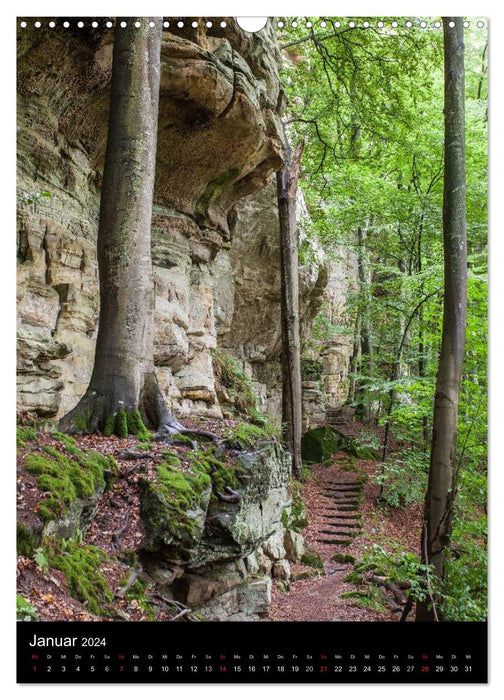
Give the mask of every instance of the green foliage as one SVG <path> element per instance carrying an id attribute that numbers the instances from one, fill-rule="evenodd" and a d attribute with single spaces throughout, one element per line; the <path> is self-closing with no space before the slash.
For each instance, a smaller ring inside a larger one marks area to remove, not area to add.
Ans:
<path id="1" fill-rule="evenodd" d="M 24 204 L 29 205 L 27 206 L 35 205 L 43 198 L 51 198 L 53 194 L 43 191 L 45 192 L 28 193 L 24 193 Z"/>
<path id="2" fill-rule="evenodd" d="M 311 358 L 305 357 L 301 357 L 301 376 L 304 381 L 320 381 L 322 375 L 323 367 L 321 362 L 317 360 Z"/>
<path id="3" fill-rule="evenodd" d="M 397 508 L 404 508 L 413 503 L 423 503 L 427 486 L 429 466 L 428 454 L 411 449 L 401 453 L 401 457 L 394 457 L 382 465 L 382 473 L 375 478 L 375 482 L 382 486 L 381 497 L 388 505 Z"/>
<path id="4" fill-rule="evenodd" d="M 89 611 L 97 615 L 104 616 L 108 614 L 105 605 L 113 601 L 113 593 L 108 587 L 105 579 L 100 570 L 102 564 L 108 561 L 108 557 L 105 552 L 93 546 L 71 541 L 65 542 L 53 542 L 48 548 L 48 558 L 50 566 L 64 572 L 69 589 L 72 595 L 82 602 L 86 603 Z"/>
<path id="5" fill-rule="evenodd" d="M 368 574 L 385 577 L 392 583 L 409 583 L 408 593 L 416 601 L 424 601 L 427 595 L 426 581 L 427 577 L 431 583 L 431 592 L 437 590 L 438 586 L 434 569 L 431 565 L 422 564 L 418 556 L 409 552 L 405 552 L 402 545 L 387 541 L 387 550 L 375 542 L 355 565 L 352 574 L 348 576 L 346 580 L 362 584 L 367 583 L 371 589 L 375 585 Z"/>
<path id="6" fill-rule="evenodd" d="M 456 517 L 454 523 L 451 546 L 446 558 L 446 575 L 441 587 L 441 596 L 440 609 L 443 619 L 455 621 L 483 621 L 487 619 L 488 592 L 487 529 L 487 518 L 485 514 L 473 515 L 472 519 L 468 517 Z"/>
<path id="7" fill-rule="evenodd" d="M 17 593 L 16 598 L 16 620 L 19 622 L 34 621 L 38 620 L 38 613 L 36 608 L 26 601 L 24 597 Z"/>
<path id="8" fill-rule="evenodd" d="M 49 560 L 46 551 L 42 545 L 35 550 L 33 558 L 38 567 L 45 573 L 47 573 L 49 569 Z"/>
<path id="9" fill-rule="evenodd" d="M 215 379 L 223 385 L 227 391 L 234 409 L 238 415 L 242 415 L 250 418 L 252 414 L 256 409 L 256 405 L 257 399 L 250 380 L 240 368 L 237 360 L 220 349 L 217 348 L 212 351 L 212 360 Z"/>

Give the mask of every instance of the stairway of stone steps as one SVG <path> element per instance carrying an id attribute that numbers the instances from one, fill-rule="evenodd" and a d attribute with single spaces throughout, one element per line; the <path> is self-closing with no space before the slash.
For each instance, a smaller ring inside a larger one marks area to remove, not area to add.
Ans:
<path id="1" fill-rule="evenodd" d="M 348 546 L 361 531 L 362 519 L 358 509 L 362 499 L 363 485 L 361 479 L 341 478 L 325 481 L 320 484 L 322 492 L 322 499 L 321 506 L 323 510 L 324 520 L 323 528 L 319 532 L 318 542 L 343 547 Z"/>
<path id="2" fill-rule="evenodd" d="M 329 406 L 326 408 L 325 423 L 336 428 L 348 428 L 355 414 L 355 408 L 350 406 L 336 407 Z"/>

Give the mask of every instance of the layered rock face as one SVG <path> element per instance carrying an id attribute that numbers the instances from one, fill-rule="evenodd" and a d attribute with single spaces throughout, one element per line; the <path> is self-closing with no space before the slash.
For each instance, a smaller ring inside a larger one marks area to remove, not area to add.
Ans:
<path id="1" fill-rule="evenodd" d="M 208 30 L 201 20 L 197 28 L 187 27 L 178 33 L 164 32 L 153 233 L 153 257 L 156 285 L 156 322 L 155 357 L 160 383 L 171 407 L 179 416 L 193 414 L 221 416 L 214 385 L 210 353 L 216 342 L 212 263 L 219 249 L 230 239 L 228 213 L 240 198 L 261 188 L 282 162 L 279 118 L 276 110 L 279 92 L 276 42 L 271 26 L 256 35 L 247 35 L 230 20 L 227 28 Z M 19 407 L 46 416 L 61 416 L 74 405 L 86 389 L 92 368 L 98 311 L 98 285 L 95 251 L 101 178 L 106 137 L 112 46 L 112 34 L 94 30 L 57 31 L 39 29 L 20 32 L 18 71 L 18 199 L 20 215 L 18 231 Z"/>
<path id="2" fill-rule="evenodd" d="M 281 288 L 279 227 L 275 183 L 273 179 L 261 192 L 245 198 L 236 204 L 232 212 L 231 225 L 232 235 L 231 244 L 222 248 L 214 263 L 214 300 L 219 345 L 236 357 L 252 380 L 263 411 L 273 416 L 281 416 Z M 302 335 L 309 334 L 310 323 L 321 307 L 328 276 L 328 269 L 322 254 L 317 262 L 299 267 L 300 315 Z M 304 204 L 301 197 L 298 209 L 302 210 Z"/>
<path id="3" fill-rule="evenodd" d="M 266 443 L 255 452 L 238 454 L 241 499 L 237 504 L 210 500 L 211 487 L 202 489 L 197 506 L 187 513 L 190 519 L 183 527 L 174 522 L 172 509 L 151 482 L 144 482 L 142 489 L 142 517 L 145 535 L 141 556 L 145 577 L 154 583 L 163 596 L 180 601 L 208 620 L 259 620 L 267 617 L 271 600 L 272 577 L 287 581 L 290 577 L 290 566 L 284 544 L 287 532 L 281 521 L 283 512 L 289 508 L 291 501 L 288 486 L 291 470 L 291 459 L 277 442 Z"/>

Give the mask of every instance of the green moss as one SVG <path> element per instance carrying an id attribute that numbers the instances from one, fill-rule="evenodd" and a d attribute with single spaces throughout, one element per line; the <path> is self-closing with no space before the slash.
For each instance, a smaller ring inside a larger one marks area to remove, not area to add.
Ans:
<path id="1" fill-rule="evenodd" d="M 374 610 L 381 613 L 387 612 L 387 607 L 382 603 L 383 599 L 380 593 L 377 589 L 371 590 L 367 591 L 354 591 L 346 592 L 341 594 L 341 599 L 353 599 L 356 606 L 362 608 Z"/>
<path id="2" fill-rule="evenodd" d="M 137 580 L 126 593 L 125 598 L 129 601 L 136 601 L 140 608 L 145 612 L 147 617 L 151 621 L 155 619 L 155 614 L 154 609 L 149 599 L 146 594 L 146 588 L 145 584 Z M 123 585 L 126 583 L 127 579 L 120 583 Z"/>
<path id="3" fill-rule="evenodd" d="M 181 461 L 179 457 L 175 454 L 169 450 L 166 450 L 162 452 L 162 453 L 164 460 L 165 463 L 171 466 L 175 466 L 176 467 L 181 465 Z"/>
<path id="4" fill-rule="evenodd" d="M 37 432 L 35 428 L 31 427 L 24 427 L 26 428 L 16 427 L 16 443 L 18 447 L 24 447 L 26 442 L 33 441 L 37 440 Z"/>
<path id="5" fill-rule="evenodd" d="M 212 353 L 213 368 L 215 377 L 227 391 L 230 397 L 232 403 L 237 413 L 244 415 L 249 415 L 251 411 L 256 408 L 256 396 L 249 377 L 241 370 L 236 359 L 230 355 L 227 354 L 217 347 Z"/>
<path id="6" fill-rule="evenodd" d="M 193 440 L 189 435 L 182 433 L 175 433 L 172 437 L 172 441 L 184 444 L 191 445 L 192 445 L 193 441 Z"/>
<path id="7" fill-rule="evenodd" d="M 157 540 L 160 536 L 165 542 L 167 534 L 176 539 L 183 542 L 192 542 L 201 535 L 202 523 L 201 519 L 194 518 L 194 512 L 201 508 L 204 493 L 208 493 L 211 482 L 210 478 L 206 473 L 195 470 L 190 472 L 183 472 L 164 462 L 157 469 L 157 481 L 153 482 L 145 479 L 139 481 L 141 492 L 141 515 L 146 528 L 147 540 Z"/>
<path id="8" fill-rule="evenodd" d="M 308 520 L 305 505 L 301 495 L 301 484 L 295 480 L 291 480 L 290 487 L 292 502 L 290 508 L 286 509 L 282 512 L 281 521 L 286 528 L 299 532 L 307 526 Z"/>
<path id="9" fill-rule="evenodd" d="M 148 451 L 152 450 L 155 446 L 155 444 L 151 442 L 146 442 L 142 443 L 138 443 L 136 446 L 137 449 L 143 451 Z"/>
<path id="10" fill-rule="evenodd" d="M 138 440 L 142 440 L 147 441 L 151 438 L 151 433 L 147 429 L 143 422 L 140 412 L 136 410 L 127 414 L 127 425 L 129 434 L 134 435 Z"/>
<path id="11" fill-rule="evenodd" d="M 301 560 L 301 562 L 313 568 L 324 569 L 324 566 L 322 558 L 315 548 L 309 546 L 306 551 Z"/>
<path id="12" fill-rule="evenodd" d="M 103 605 L 113 601 L 113 595 L 100 571 L 101 563 L 108 561 L 108 556 L 101 550 L 93 546 L 69 541 L 65 543 L 62 548 L 58 550 L 58 545 L 48 551 L 48 558 L 50 566 L 61 571 L 65 574 L 70 593 L 79 600 L 86 603 L 89 610 L 97 615 L 106 615 Z"/>
<path id="13" fill-rule="evenodd" d="M 353 555 L 342 553 L 335 553 L 331 558 L 331 560 L 336 562 L 339 563 L 347 563 L 354 564 L 355 562 L 355 558 Z"/>
<path id="14" fill-rule="evenodd" d="M 379 453 L 368 447 L 360 445 L 355 439 L 330 426 L 325 425 L 308 431 L 302 436 L 301 447 L 303 460 L 312 463 L 330 462 L 332 455 L 337 452 L 344 451 L 358 459 L 375 460 L 380 458 Z"/>
<path id="15" fill-rule="evenodd" d="M 106 420 L 106 421 L 103 433 L 105 437 L 109 437 L 114 434 L 115 424 L 115 415 L 110 415 Z"/>
<path id="16" fill-rule="evenodd" d="M 234 427 L 227 427 L 224 432 L 224 436 L 227 442 L 243 450 L 250 449 L 256 446 L 258 442 L 271 439 L 275 435 L 272 435 L 272 431 L 266 428 L 251 424 L 252 423 L 243 422 Z"/>
<path id="17" fill-rule="evenodd" d="M 40 542 L 40 537 L 29 528 L 19 521 L 17 521 L 16 528 L 17 554 L 21 556 L 31 557 L 34 551 L 38 546 Z"/>
<path id="18" fill-rule="evenodd" d="M 62 436 L 61 441 L 65 450 L 70 456 L 59 451 L 55 448 L 47 446 L 43 447 L 44 453 L 34 453 L 27 455 L 25 465 L 28 472 L 38 476 L 38 487 L 47 494 L 38 507 L 38 514 L 44 523 L 59 518 L 71 504 L 78 498 L 88 498 L 105 486 L 105 476 L 114 472 L 115 462 L 111 456 L 106 456 L 92 451 L 84 452 L 75 446 L 75 441 L 67 436 Z"/>
<path id="19" fill-rule="evenodd" d="M 77 416 L 74 420 L 75 427 L 80 431 L 85 431 L 87 428 L 87 416 L 83 415 L 81 416 Z"/>
<path id="20" fill-rule="evenodd" d="M 128 435 L 128 420 L 126 411 L 120 410 L 115 415 L 114 432 L 118 437 L 122 438 L 126 438 Z"/>
<path id="21" fill-rule="evenodd" d="M 34 621 L 38 620 L 38 613 L 35 607 L 33 607 L 22 595 L 18 594 L 16 596 L 16 617 L 17 621 Z"/>

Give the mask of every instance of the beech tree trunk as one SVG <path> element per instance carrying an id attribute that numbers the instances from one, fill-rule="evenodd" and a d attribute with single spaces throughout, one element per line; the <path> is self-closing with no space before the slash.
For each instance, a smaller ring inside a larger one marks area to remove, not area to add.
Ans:
<path id="1" fill-rule="evenodd" d="M 281 312 L 282 334 L 282 418 L 285 429 L 285 439 L 292 456 L 293 473 L 299 480 L 302 471 L 301 448 L 302 418 L 302 396 L 300 358 L 298 263 L 297 225 L 296 216 L 296 195 L 301 156 L 304 146 L 303 141 L 298 144 L 293 157 L 290 147 L 286 145 L 286 158 L 283 166 L 277 173 L 277 191 L 280 233 L 281 275 L 281 289 L 282 293 Z"/>
<path id="2" fill-rule="evenodd" d="M 374 377 L 374 352 L 372 338 L 372 333 L 370 316 L 371 294 L 371 283 L 366 246 L 366 239 L 369 226 L 369 222 L 366 222 L 365 228 L 358 226 L 357 230 L 358 236 L 358 267 L 360 288 L 364 296 L 364 303 L 361 313 L 361 336 L 360 340 L 361 344 L 361 371 L 368 377 Z M 365 388 L 361 390 L 362 400 L 362 417 L 365 422 L 370 422 L 371 418 L 371 399 L 370 392 Z"/>
<path id="3" fill-rule="evenodd" d="M 127 18 L 127 27 L 122 28 L 118 19 L 115 31 L 108 136 L 101 196 L 97 249 L 100 287 L 100 305 L 99 324 L 93 371 L 87 391 L 76 407 L 59 422 L 62 429 L 73 430 L 77 420 L 81 426 L 85 418 L 87 432 L 103 429 L 107 417 L 120 410 L 130 411 L 139 410 L 145 422 L 157 428 L 163 423 L 175 427 L 179 425 L 169 415 L 155 375 L 153 355 L 154 311 L 154 291 L 151 255 L 151 220 L 155 170 L 160 76 L 160 54 L 162 23 L 157 17 L 154 27 L 149 27 L 149 18 Z M 140 22 L 140 27 L 133 26 L 136 21 Z"/>
<path id="4" fill-rule="evenodd" d="M 443 200 L 444 278 L 444 305 L 442 341 L 436 386 L 428 489 L 426 495 L 422 541 L 422 562 L 434 565 L 437 575 L 442 579 L 444 575 L 446 550 L 450 542 L 453 499 L 459 393 L 464 352 L 467 302 L 467 257 L 466 244 L 465 109 L 463 18 L 443 18 L 444 43 L 445 103 L 444 187 Z M 435 597 L 431 595 L 427 600 L 417 605 L 416 620 L 429 621 L 440 619 L 435 604 Z"/>

